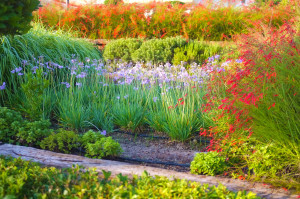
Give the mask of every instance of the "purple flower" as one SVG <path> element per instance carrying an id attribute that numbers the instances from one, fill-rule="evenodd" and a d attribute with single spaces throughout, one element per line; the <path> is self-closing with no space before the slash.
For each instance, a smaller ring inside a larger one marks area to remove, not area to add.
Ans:
<path id="1" fill-rule="evenodd" d="M 12 73 L 18 73 L 23 69 L 20 67 L 16 68 L 15 69 L 10 72 Z"/>
<path id="2" fill-rule="evenodd" d="M 76 86 L 78 86 L 80 88 L 82 85 L 82 83 L 76 82 Z"/>
<path id="3" fill-rule="evenodd" d="M 84 72 L 82 72 L 75 77 L 79 78 L 85 78 L 87 74 Z"/>
<path id="4" fill-rule="evenodd" d="M 66 85 L 66 88 L 69 88 L 70 86 L 71 85 L 67 82 L 62 82 L 60 83 Z"/>
<path id="5" fill-rule="evenodd" d="M 214 57 L 209 57 L 208 60 L 208 62 L 213 62 L 214 61 Z"/>
<path id="6" fill-rule="evenodd" d="M 242 63 L 244 61 L 241 59 L 236 59 L 235 61 L 238 63 Z"/>
<path id="7" fill-rule="evenodd" d="M 157 101 L 157 97 L 153 97 L 153 101 L 156 102 Z"/>
<path id="8" fill-rule="evenodd" d="M 120 98 L 120 96 L 115 97 L 119 100 Z"/>
<path id="9" fill-rule="evenodd" d="M 223 68 L 219 68 L 218 66 L 217 71 L 218 73 L 223 72 L 225 72 L 225 69 Z"/>
<path id="10" fill-rule="evenodd" d="M 27 60 L 23 60 L 22 63 L 23 65 L 27 65 L 28 61 Z"/>
<path id="11" fill-rule="evenodd" d="M 216 55 L 215 54 L 214 59 L 217 59 L 217 61 L 220 57 L 220 55 Z"/>
<path id="12" fill-rule="evenodd" d="M 127 99 L 128 97 L 128 95 L 126 95 L 125 94 L 124 99 Z"/>
<path id="13" fill-rule="evenodd" d="M 76 73 L 73 69 L 71 72 L 71 75 L 75 75 Z"/>
<path id="14" fill-rule="evenodd" d="M 25 75 L 22 73 L 18 73 L 18 77 L 19 76 Z"/>
<path id="15" fill-rule="evenodd" d="M 6 87 L 6 83 L 4 81 L 3 84 L 0 86 L 0 90 L 4 90 Z"/>
<path id="16" fill-rule="evenodd" d="M 106 130 L 103 130 L 101 133 L 101 135 L 106 136 Z"/>

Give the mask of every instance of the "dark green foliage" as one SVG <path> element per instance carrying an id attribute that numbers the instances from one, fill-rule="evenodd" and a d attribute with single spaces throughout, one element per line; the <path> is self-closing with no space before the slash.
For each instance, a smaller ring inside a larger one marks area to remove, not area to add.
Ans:
<path id="1" fill-rule="evenodd" d="M 50 129 L 49 128 L 51 124 L 49 121 L 50 120 L 39 120 L 41 121 L 37 121 L 31 122 L 25 121 L 23 125 L 18 130 L 18 135 L 17 133 L 18 141 L 23 144 L 27 144 L 31 146 L 38 146 L 40 145 L 40 141 L 51 134 L 52 130 Z"/>
<path id="2" fill-rule="evenodd" d="M 0 141 L 12 143 L 16 138 L 16 134 L 17 134 L 20 127 L 22 127 L 24 122 L 22 117 L 20 113 L 9 109 L 5 107 L 0 107 Z"/>
<path id="3" fill-rule="evenodd" d="M 5 107 L 0 107 L 0 141 L 12 143 L 26 144 L 32 146 L 39 146 L 40 141 L 46 137 L 53 131 L 49 129 L 51 123 L 47 120 L 43 120 L 30 122 L 22 118 L 20 113 L 9 109 Z"/>
<path id="4" fill-rule="evenodd" d="M 72 131 L 68 131 L 63 129 L 59 129 L 57 133 L 53 133 L 48 137 L 43 140 L 42 139 L 41 145 L 40 143 L 41 148 L 46 149 L 57 152 L 70 153 L 74 150 L 78 148 L 80 145 L 80 137 L 76 133 Z"/>
<path id="5" fill-rule="evenodd" d="M 33 163 L 19 159 L 14 159 L 0 156 L 0 198 L 184 198 L 244 198 L 251 199 L 260 198 L 251 192 L 231 192 L 221 185 L 217 187 L 210 187 L 206 184 L 202 185 L 195 182 L 188 182 L 185 180 L 170 180 L 165 177 L 156 176 L 155 179 L 146 172 L 140 177 L 135 176 L 131 179 L 120 174 L 114 178 L 110 178 L 110 172 L 104 172 L 104 179 L 98 178 L 98 173 L 93 170 L 89 170 L 81 171 L 82 168 L 77 166 L 72 168 L 65 169 L 47 168 L 48 167 L 41 168 L 37 163 Z"/>
<path id="6" fill-rule="evenodd" d="M 3 35 L 8 35 L 23 34 L 27 33 L 30 29 L 31 28 L 30 23 L 33 18 L 32 12 L 37 9 L 40 2 L 39 0 L 1 0 L 0 5 L 0 36 Z"/>
<path id="7" fill-rule="evenodd" d="M 222 174 L 228 167 L 225 161 L 225 157 L 220 156 L 217 152 L 208 152 L 206 153 L 197 153 L 194 159 L 191 163 L 191 173 L 198 174 L 205 174 L 213 176 L 217 174 Z"/>

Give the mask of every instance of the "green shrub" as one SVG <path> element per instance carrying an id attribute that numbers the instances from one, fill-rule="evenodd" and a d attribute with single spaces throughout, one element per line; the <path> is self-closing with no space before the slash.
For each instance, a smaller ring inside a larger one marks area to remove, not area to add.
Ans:
<path id="1" fill-rule="evenodd" d="M 0 156 L 0 198 L 89 198 L 241 198 L 254 199 L 259 198 L 253 192 L 240 191 L 236 193 L 230 191 L 220 184 L 218 187 L 210 187 L 206 184 L 202 185 L 196 182 L 189 182 L 185 180 L 169 180 L 167 177 L 151 176 L 146 172 L 140 177 L 134 175 L 132 179 L 120 174 L 115 177 L 110 178 L 111 173 L 103 171 L 104 178 L 99 178 L 97 171 L 90 169 L 85 169 L 85 171 L 81 171 L 82 168 L 77 166 L 72 168 L 62 169 L 44 167 L 40 167 L 37 163 Z"/>
<path id="2" fill-rule="evenodd" d="M 41 121 L 37 121 L 31 122 L 25 121 L 23 125 L 18 130 L 17 137 L 19 142 L 23 144 L 28 144 L 31 146 L 38 146 L 40 145 L 40 141 L 42 140 L 51 134 L 51 132 L 54 132 L 50 129 L 49 129 L 51 124 L 49 120 L 39 120 Z"/>
<path id="3" fill-rule="evenodd" d="M 40 141 L 46 137 L 51 134 L 52 130 L 49 129 L 51 123 L 47 120 L 43 120 L 30 122 L 23 119 L 20 113 L 9 109 L 5 107 L 0 107 L 0 140 L 4 142 L 13 143 L 17 142 L 23 144 L 27 144 L 31 146 L 39 146 Z"/>
<path id="4" fill-rule="evenodd" d="M 174 55 L 173 60 L 172 59 L 173 64 L 177 65 L 181 64 L 181 61 L 187 62 L 187 64 L 190 64 L 194 62 L 200 64 L 206 60 L 208 58 L 220 53 L 220 52 L 222 48 L 221 47 L 217 45 L 205 44 L 204 42 L 192 41 L 185 46 L 176 48 L 174 51 Z"/>
<path id="5" fill-rule="evenodd" d="M 257 178 L 265 177 L 272 178 L 276 178 L 283 169 L 283 168 L 287 166 L 288 165 L 283 164 L 282 160 L 284 160 L 286 154 L 281 152 L 282 151 L 278 149 L 277 150 L 273 143 L 269 145 L 259 145 L 254 152 L 250 155 L 248 159 L 247 164 L 248 165 L 250 170 L 252 169 L 253 171 L 253 175 Z"/>
<path id="6" fill-rule="evenodd" d="M 90 143 L 94 143 L 102 138 L 106 137 L 99 132 L 95 132 L 91 130 L 90 130 L 88 131 L 82 135 L 81 140 L 81 144 L 83 147 L 87 147 L 85 146 Z"/>
<path id="7" fill-rule="evenodd" d="M 138 49 L 139 49 L 142 44 L 142 41 L 138 39 L 132 39 L 128 38 L 130 39 L 119 39 L 110 41 L 105 47 L 103 55 L 106 61 L 109 60 L 120 59 L 123 61 L 131 61 L 132 59 L 132 54 Z"/>
<path id="8" fill-rule="evenodd" d="M 227 165 L 225 161 L 225 157 L 220 156 L 217 152 L 209 152 L 207 153 L 197 153 L 194 158 L 194 159 L 191 163 L 191 173 L 198 174 L 205 174 L 213 176 L 217 174 L 221 174 L 227 169 Z"/>
<path id="9" fill-rule="evenodd" d="M 19 112 L 18 112 L 11 110 L 6 107 L 0 107 L 0 141 L 4 142 L 8 142 L 10 143 L 14 142 L 15 139 L 16 141 L 16 135 L 18 132 L 19 128 L 23 126 L 24 120 Z"/>
<path id="10" fill-rule="evenodd" d="M 85 148 L 86 148 L 86 156 L 88 157 L 97 158 L 101 159 L 102 157 L 111 156 L 115 156 L 119 155 L 122 151 L 122 149 L 119 143 L 115 141 L 110 137 L 104 137 L 100 138 L 99 140 L 99 138 L 93 143 L 88 143 Z"/>
<path id="11" fill-rule="evenodd" d="M 32 12 L 37 9 L 40 2 L 39 0 L 1 0 L 0 5 L 0 36 L 2 35 L 6 35 L 11 34 L 11 35 L 27 33 L 31 27 L 30 23 L 33 18 Z"/>
<path id="12" fill-rule="evenodd" d="M 40 145 L 42 149 L 46 149 L 57 152 L 70 153 L 74 150 L 78 148 L 80 145 L 80 137 L 76 133 L 72 131 L 68 131 L 63 129 L 59 129 L 57 133 L 53 133 L 48 137 L 42 140 Z"/>
<path id="13" fill-rule="evenodd" d="M 198 41 L 191 41 L 187 44 L 186 40 L 180 37 L 171 37 L 164 39 L 154 39 L 143 41 L 139 39 L 130 38 L 126 39 L 119 39 L 110 41 L 105 47 L 103 55 L 106 61 L 111 60 L 120 59 L 125 62 L 132 61 L 140 61 L 158 63 L 164 63 L 168 62 L 177 65 L 181 64 L 181 60 L 190 64 L 194 62 L 200 63 L 207 59 L 207 58 L 220 53 L 222 49 L 220 45 L 214 44 L 209 44 L 204 42 Z"/>
<path id="14" fill-rule="evenodd" d="M 168 62 L 171 63 L 173 58 L 175 48 L 181 47 L 187 44 L 186 40 L 184 38 L 180 37 L 169 37 L 171 38 L 161 39 L 151 39 L 144 42 L 138 50 L 136 50 L 132 56 L 133 61 L 137 62 L 138 61 L 151 62 L 155 64 Z"/>
<path id="15" fill-rule="evenodd" d="M 124 1 L 120 0 L 104 0 L 104 4 L 107 5 L 118 5 L 116 4 L 121 3 Z"/>
<path id="16" fill-rule="evenodd" d="M 43 110 L 44 94 L 46 90 L 49 86 L 50 85 L 49 81 L 42 77 L 44 76 L 42 69 L 38 69 L 37 71 L 36 69 L 36 75 L 33 75 L 31 72 L 26 74 L 24 82 L 21 85 L 23 93 L 24 91 L 25 98 L 25 102 L 23 102 L 23 111 L 28 115 L 30 119 L 35 120 L 41 119 L 43 116 Z"/>
<path id="17" fill-rule="evenodd" d="M 91 131 L 84 133 L 81 139 L 81 144 L 86 150 L 86 154 L 85 156 L 93 158 L 97 158 L 101 159 L 102 157 L 119 155 L 122 151 L 122 149 L 119 143 L 115 141 L 110 137 L 106 137 L 99 132 L 94 132 L 90 130 Z"/>

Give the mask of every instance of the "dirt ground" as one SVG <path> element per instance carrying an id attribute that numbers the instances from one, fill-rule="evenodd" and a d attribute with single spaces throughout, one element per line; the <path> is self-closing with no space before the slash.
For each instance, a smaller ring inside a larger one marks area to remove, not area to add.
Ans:
<path id="1" fill-rule="evenodd" d="M 196 153 L 199 153 L 205 149 L 205 145 L 198 143 L 195 139 L 184 143 L 176 141 L 172 141 L 168 139 L 161 139 L 145 137 L 141 137 L 127 134 L 120 132 L 114 132 L 108 135 L 114 139 L 119 142 L 121 146 L 124 151 L 121 156 L 121 157 L 154 161 L 168 162 L 180 164 L 190 164 L 194 157 Z"/>

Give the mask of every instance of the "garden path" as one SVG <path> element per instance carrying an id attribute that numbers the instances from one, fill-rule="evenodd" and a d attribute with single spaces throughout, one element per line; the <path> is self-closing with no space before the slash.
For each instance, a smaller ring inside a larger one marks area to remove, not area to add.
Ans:
<path id="1" fill-rule="evenodd" d="M 29 160 L 40 163 L 46 166 L 51 166 L 63 168 L 67 167 L 71 167 L 74 163 L 85 167 L 86 168 L 95 168 L 101 174 L 101 170 L 111 171 L 114 176 L 120 173 L 130 176 L 133 175 L 140 175 L 146 170 L 149 174 L 153 176 L 157 175 L 161 176 L 165 176 L 169 178 L 185 179 L 191 181 L 195 181 L 201 183 L 205 183 L 211 185 L 217 185 L 221 183 L 226 186 L 230 190 L 235 191 L 242 190 L 251 191 L 256 193 L 260 196 L 266 198 L 277 198 L 275 199 L 284 198 L 297 198 L 297 195 L 290 195 L 289 191 L 285 191 L 282 189 L 276 189 L 266 186 L 261 183 L 253 183 L 245 181 L 235 179 L 198 175 L 193 175 L 186 172 L 178 172 L 164 169 L 145 166 L 137 165 L 121 162 L 108 160 L 92 159 L 80 156 L 74 155 L 57 153 L 49 151 L 37 149 L 30 147 L 19 146 L 8 144 L 0 143 L 0 155 L 11 156 L 16 158 L 20 157 L 25 160 Z"/>

